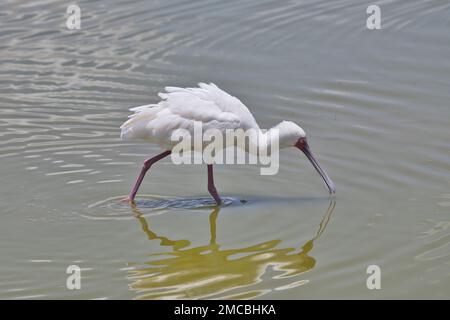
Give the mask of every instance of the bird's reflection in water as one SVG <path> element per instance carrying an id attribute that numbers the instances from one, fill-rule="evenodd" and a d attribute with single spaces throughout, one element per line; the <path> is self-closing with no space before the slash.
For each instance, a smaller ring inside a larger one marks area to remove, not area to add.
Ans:
<path id="1" fill-rule="evenodd" d="M 221 249 L 216 240 L 216 222 L 219 212 L 219 208 L 215 208 L 210 215 L 210 244 L 189 249 L 190 244 L 189 240 L 172 240 L 158 235 L 151 230 L 146 220 L 136 207 L 133 210 L 143 229 L 150 240 L 160 240 L 160 245 L 172 247 L 170 252 L 151 255 L 154 259 L 145 263 L 147 267 L 135 269 L 129 272 L 129 279 L 133 281 L 130 285 L 131 289 L 139 292 L 135 299 L 186 299 L 209 298 L 254 298 L 265 294 L 268 290 L 255 289 L 251 290 L 251 286 L 261 282 L 264 275 L 270 266 L 277 275 L 271 278 L 279 279 L 297 276 L 313 268 L 316 262 L 314 258 L 309 255 L 313 247 L 314 241 L 321 236 L 327 225 L 335 206 L 335 202 L 331 201 L 314 237 L 298 249 L 294 248 L 276 248 L 282 240 L 272 240 L 247 247 L 232 249 Z M 295 277 L 293 282 L 289 285 L 283 287 L 291 287 L 305 282 Z M 242 293 L 243 288 L 247 288 L 246 292 Z M 240 292 L 233 294 L 234 289 Z"/>

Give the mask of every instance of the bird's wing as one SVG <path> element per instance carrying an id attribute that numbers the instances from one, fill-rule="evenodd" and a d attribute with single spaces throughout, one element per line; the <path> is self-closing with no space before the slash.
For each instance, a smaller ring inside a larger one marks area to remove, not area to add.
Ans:
<path id="1" fill-rule="evenodd" d="M 188 99 L 189 96 L 197 101 L 200 100 L 208 103 L 205 107 L 206 110 L 210 105 L 216 114 L 219 111 L 233 114 L 240 119 L 240 124 L 243 129 L 254 128 L 259 128 L 253 116 L 245 105 L 237 98 L 222 90 L 213 83 L 207 84 L 203 83 L 199 83 L 199 87 L 191 88 L 167 87 L 165 89 L 167 93 L 160 94 L 161 97 L 168 97 L 169 99 L 174 95 L 179 95 Z M 192 108 L 196 108 L 194 104 Z"/>
<path id="2" fill-rule="evenodd" d="M 157 104 L 142 106 L 129 109 L 134 112 L 126 122 L 121 127 L 121 137 L 125 139 L 130 138 L 139 138 L 162 144 L 170 144 L 170 139 L 174 130 L 181 129 L 186 129 L 193 135 L 194 122 L 201 122 L 203 131 L 214 128 L 223 132 L 227 129 L 245 128 L 242 122 L 248 122 L 248 114 L 253 118 L 248 110 L 238 99 L 231 96 L 214 85 L 200 84 L 200 88 L 188 88 L 166 87 L 166 93 L 158 93 L 162 100 Z"/>

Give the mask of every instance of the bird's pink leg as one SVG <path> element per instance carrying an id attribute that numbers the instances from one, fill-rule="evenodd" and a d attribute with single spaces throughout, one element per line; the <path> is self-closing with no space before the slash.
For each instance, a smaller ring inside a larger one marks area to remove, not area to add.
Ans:
<path id="1" fill-rule="evenodd" d="M 168 150 L 154 157 L 145 160 L 139 176 L 129 196 L 125 200 L 130 201 L 128 202 L 133 202 L 137 192 L 143 180 L 146 173 L 150 168 L 153 164 L 167 156 L 171 154 L 171 150 Z"/>
<path id="2" fill-rule="evenodd" d="M 209 165 L 208 163 L 207 167 L 208 173 L 208 190 L 218 205 L 222 204 L 221 203 L 221 200 L 214 185 L 213 172 L 213 165 Z"/>

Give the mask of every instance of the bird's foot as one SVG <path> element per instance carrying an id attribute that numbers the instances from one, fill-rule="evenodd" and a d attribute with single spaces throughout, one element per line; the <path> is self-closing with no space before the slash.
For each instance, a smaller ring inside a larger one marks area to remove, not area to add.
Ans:
<path id="1" fill-rule="evenodd" d="M 214 199 L 216 203 L 217 207 L 218 206 L 222 205 L 222 200 L 218 197 L 216 198 L 215 196 Z"/>
<path id="2" fill-rule="evenodd" d="M 135 200 L 130 197 L 126 197 L 126 198 L 120 200 L 121 203 L 127 203 L 133 206 L 135 206 L 136 205 Z"/>

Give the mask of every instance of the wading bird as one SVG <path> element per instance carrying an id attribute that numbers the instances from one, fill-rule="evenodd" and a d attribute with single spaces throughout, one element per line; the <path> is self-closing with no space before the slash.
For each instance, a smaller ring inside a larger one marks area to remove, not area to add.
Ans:
<path id="1" fill-rule="evenodd" d="M 140 139 L 157 144 L 165 151 L 144 161 L 143 167 L 131 192 L 125 200 L 132 203 L 146 173 L 154 163 L 171 154 L 173 148 L 178 142 L 171 139 L 173 132 L 178 129 L 183 129 L 193 132 L 194 122 L 201 122 L 205 129 L 217 129 L 224 133 L 228 130 L 242 129 L 245 131 L 250 129 L 260 132 L 260 128 L 248 108 L 238 99 L 230 95 L 213 84 L 199 83 L 199 87 L 191 88 L 165 87 L 166 92 L 158 94 L 162 100 L 158 103 L 133 108 L 129 110 L 134 112 L 121 127 L 121 139 Z M 270 134 L 272 130 L 276 129 L 279 139 L 279 148 L 296 147 L 303 152 L 323 179 L 331 194 L 335 194 L 335 185 L 321 166 L 311 151 L 307 141 L 305 132 L 301 127 L 290 121 L 283 121 L 265 133 Z M 218 205 L 222 203 L 215 186 L 213 176 L 213 164 L 207 164 L 208 190 Z M 255 144 L 261 143 L 256 140 Z"/>

